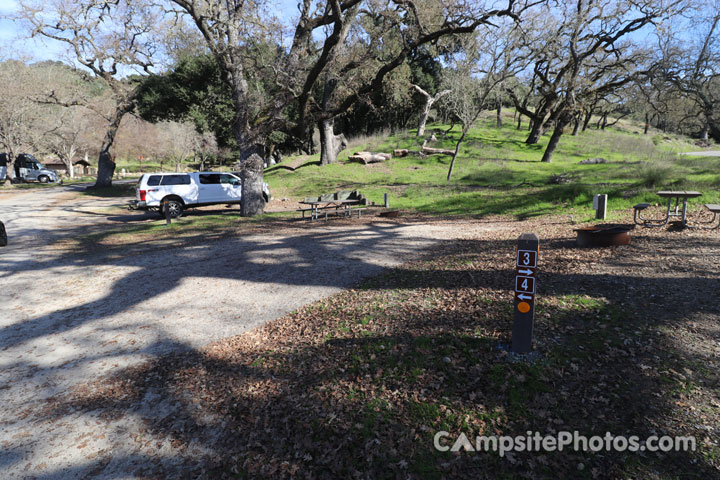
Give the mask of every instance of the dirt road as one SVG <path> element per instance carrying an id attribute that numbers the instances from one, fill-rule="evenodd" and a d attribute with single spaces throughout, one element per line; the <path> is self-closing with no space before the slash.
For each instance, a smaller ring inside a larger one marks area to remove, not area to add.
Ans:
<path id="1" fill-rule="evenodd" d="M 174 405 L 157 404 L 151 393 L 131 408 L 136 414 L 112 419 L 100 413 L 49 412 L 51 401 L 81 383 L 167 352 L 198 348 L 211 341 L 234 335 L 350 286 L 388 266 L 420 254 L 441 239 L 456 237 L 463 226 L 447 224 L 358 223 L 354 224 L 306 223 L 282 233 L 250 234 L 198 245 L 155 249 L 129 254 L 107 251 L 80 254 L 54 249 L 58 240 L 112 225 L 148 220 L 141 214 L 118 214 L 116 209 L 127 199 L 101 199 L 79 195 L 77 187 L 0 192 L 0 218 L 7 226 L 11 245 L 0 250 L 0 403 L 0 468 L 3 478 L 133 478 L 149 466 L 132 464 L 132 458 L 155 458 L 166 475 L 179 462 L 171 438 L 158 438 L 142 429 L 142 416 L 172 416 Z M 220 424 L 210 434 L 222 435 Z M 185 457 L 204 452 L 183 452 Z"/>
<path id="2" fill-rule="evenodd" d="M 697 156 L 718 157 L 720 156 L 720 151 L 699 151 L 695 152 L 684 152 L 680 154 L 682 155 Z"/>

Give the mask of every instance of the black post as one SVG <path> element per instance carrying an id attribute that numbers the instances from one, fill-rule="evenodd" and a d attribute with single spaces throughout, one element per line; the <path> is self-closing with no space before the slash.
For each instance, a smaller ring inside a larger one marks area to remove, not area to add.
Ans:
<path id="1" fill-rule="evenodd" d="M 8 242 L 8 239 L 4 224 L 0 220 L 0 247 L 2 247 L 7 246 Z"/>
<path id="2" fill-rule="evenodd" d="M 164 214 L 166 221 L 166 225 L 170 225 L 171 223 L 171 217 L 170 212 L 168 206 L 168 201 L 166 200 L 163 202 Z"/>
<path id="3" fill-rule="evenodd" d="M 529 353 L 532 349 L 532 335 L 534 319 L 534 304 L 536 289 L 536 276 L 539 247 L 539 237 L 533 233 L 526 233 L 519 236 L 516 259 L 516 269 L 514 301 L 514 319 L 512 337 L 512 351 L 516 353 Z"/>

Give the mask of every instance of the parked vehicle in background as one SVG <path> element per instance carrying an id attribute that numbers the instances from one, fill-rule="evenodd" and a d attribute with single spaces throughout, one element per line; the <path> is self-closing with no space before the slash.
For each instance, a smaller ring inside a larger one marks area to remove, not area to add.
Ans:
<path id="1" fill-rule="evenodd" d="M 32 182 L 36 181 L 42 183 L 47 183 L 51 182 L 55 183 L 59 183 L 59 178 L 56 172 L 50 169 L 45 168 L 33 155 L 22 153 L 16 157 L 14 166 L 15 170 L 15 180 L 22 182 Z M 4 181 L 7 176 L 7 167 L 10 162 L 8 154 L 2 153 L 0 156 L 0 181 Z"/>
<path id="2" fill-rule="evenodd" d="M 136 199 L 130 203 L 130 209 L 145 210 L 156 210 L 164 216 L 164 206 L 166 202 L 171 217 L 176 218 L 182 215 L 183 211 L 188 208 L 218 204 L 240 204 L 242 200 L 242 190 L 240 177 L 231 173 L 221 172 L 195 172 L 193 173 L 161 173 L 143 174 L 138 181 L 136 189 Z M 263 195 L 266 202 L 270 200 L 270 193 L 266 182 L 263 186 Z"/>

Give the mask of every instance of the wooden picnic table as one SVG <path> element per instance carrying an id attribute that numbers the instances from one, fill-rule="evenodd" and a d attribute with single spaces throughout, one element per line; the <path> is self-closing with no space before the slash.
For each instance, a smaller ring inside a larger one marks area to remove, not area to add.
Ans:
<path id="1" fill-rule="evenodd" d="M 335 208 L 336 212 L 341 209 L 346 214 L 350 213 L 349 210 L 351 206 L 361 204 L 361 200 L 351 199 L 346 200 L 331 200 L 323 201 L 319 200 L 315 201 L 302 201 L 298 203 L 308 205 L 311 212 L 311 219 L 315 220 L 318 219 L 319 211 Z M 325 214 L 327 220 L 327 211 Z M 304 217 L 304 210 L 303 212 L 303 219 Z"/>
<path id="2" fill-rule="evenodd" d="M 692 191 L 660 191 L 656 194 L 663 198 L 667 198 L 668 202 L 666 214 L 664 218 L 656 219 L 647 219 L 642 217 L 640 212 L 651 204 L 643 203 L 639 204 L 634 207 L 635 211 L 635 223 L 648 227 L 659 227 L 667 225 L 670 217 L 681 217 L 681 223 L 683 227 L 687 227 L 687 200 L 690 198 L 696 198 L 701 196 L 702 192 Z M 682 198 L 682 212 L 679 212 L 679 203 Z M 672 205 L 674 198 L 675 204 L 674 211 Z M 638 222 L 639 218 L 642 222 Z"/>

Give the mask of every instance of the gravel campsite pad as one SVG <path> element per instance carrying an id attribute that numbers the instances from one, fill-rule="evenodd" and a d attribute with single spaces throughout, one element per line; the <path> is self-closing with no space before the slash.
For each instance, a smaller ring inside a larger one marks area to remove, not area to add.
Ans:
<path id="1" fill-rule="evenodd" d="M 10 478 L 370 478 L 622 477 L 665 478 L 691 473 L 696 479 L 720 476 L 718 374 L 720 346 L 720 232 L 634 229 L 631 245 L 599 249 L 576 249 L 573 228 L 566 217 L 519 221 L 503 218 L 439 221 L 405 218 L 390 222 L 374 218 L 313 224 L 290 222 L 285 230 L 248 232 L 201 244 L 133 251 L 118 246 L 81 255 L 59 253 L 44 260 L 25 260 L 17 249 L 2 258 L 4 320 L 0 349 L 3 367 L 0 465 Z M 502 457 L 492 452 L 439 452 L 432 446 L 435 433 L 445 431 L 449 436 L 550 434 L 576 430 L 585 435 L 693 435 L 698 443 L 696 452 L 513 452 Z M 518 235 L 537 232 L 540 243 L 534 355 L 520 358 L 508 352 L 511 328 L 514 249 Z"/>
<path id="2" fill-rule="evenodd" d="M 403 261 L 414 258 L 444 239 L 454 238 L 458 227 L 453 224 L 403 224 L 354 219 L 327 223 L 291 222 L 249 225 L 220 236 L 197 235 L 187 241 L 169 236 L 132 245 L 117 240 L 102 244 L 82 240 L 109 229 L 128 229 L 157 219 L 121 210 L 124 199 L 101 199 L 79 195 L 76 187 L 0 194 L 0 210 L 11 240 L 0 252 L 1 302 L 4 314 L 0 318 L 0 400 L 4 406 L 0 415 L 0 465 L 6 478 L 76 478 L 95 474 L 113 479 L 157 463 L 165 472 L 184 467 L 177 440 L 164 436 L 146 436 L 145 418 L 175 418 L 182 423 L 179 406 L 150 391 L 129 413 L 111 421 L 102 409 L 90 412 L 74 409 L 56 415 L 50 407 L 84 382 L 114 374 L 124 368 L 174 352 L 193 352 L 212 341 L 235 335 L 338 292 Z M 193 456 L 205 452 L 203 439 L 197 439 Z"/>

